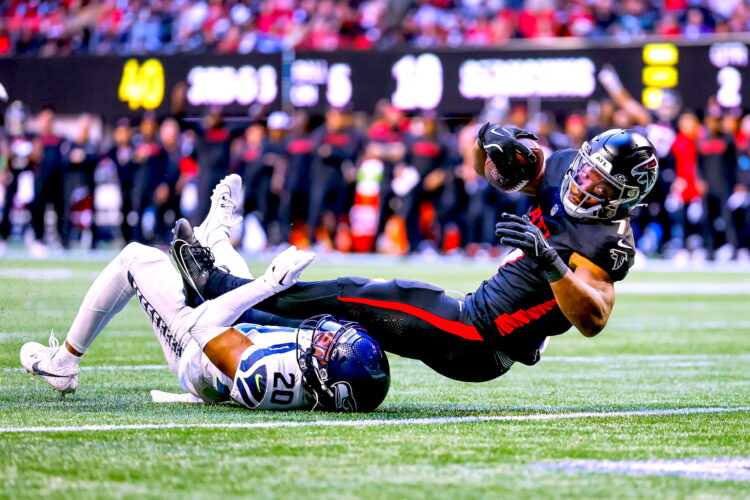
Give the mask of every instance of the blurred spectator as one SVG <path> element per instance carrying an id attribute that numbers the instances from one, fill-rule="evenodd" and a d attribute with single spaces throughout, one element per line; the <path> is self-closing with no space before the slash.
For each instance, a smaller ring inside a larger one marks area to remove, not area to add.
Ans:
<path id="1" fill-rule="evenodd" d="M 352 204 L 354 175 L 362 149 L 362 136 L 350 126 L 348 111 L 332 108 L 327 111 L 324 124 L 313 133 L 313 141 L 316 146 L 311 173 L 310 200 L 307 221 L 308 229 L 316 242 L 325 247 L 332 246 L 337 225 L 348 215 L 348 208 Z"/>
<path id="2" fill-rule="evenodd" d="M 675 179 L 665 206 L 672 216 L 674 221 L 672 229 L 673 246 L 685 249 L 686 244 L 691 249 L 697 249 L 700 245 L 688 242 L 688 238 L 692 235 L 698 236 L 703 232 L 704 222 L 703 196 L 705 192 L 705 187 L 698 177 L 698 157 L 697 142 L 700 130 L 700 123 L 694 112 L 686 111 L 680 115 L 678 122 L 678 132 L 672 147 L 672 151 L 675 161 Z"/>
<path id="3" fill-rule="evenodd" d="M 368 142 L 365 153 L 366 157 L 380 160 L 383 165 L 382 179 L 379 193 L 380 201 L 378 233 L 382 233 L 385 228 L 386 222 L 393 212 L 393 208 L 390 202 L 393 197 L 392 183 L 394 174 L 394 169 L 404 158 L 406 151 L 404 140 L 404 134 L 408 131 L 409 121 L 405 116 L 403 111 L 390 104 L 381 103 L 378 117 L 368 129 Z"/>
<path id="4" fill-rule="evenodd" d="M 429 244 L 429 248 L 438 248 L 437 238 L 440 233 L 439 223 L 436 211 L 440 209 L 439 203 L 445 176 L 444 169 L 448 167 L 449 154 L 445 136 L 441 133 L 434 113 L 425 113 L 412 119 L 405 138 L 406 152 L 404 163 L 397 171 L 392 184 L 399 206 L 396 213 L 405 220 L 407 238 L 412 251 L 418 251 L 423 242 Z"/>
<path id="5" fill-rule="evenodd" d="M 286 149 L 284 140 L 286 132 L 290 125 L 290 119 L 283 111 L 270 114 L 265 127 L 258 123 L 251 125 L 246 132 L 246 142 L 244 156 L 244 181 L 246 192 L 245 213 L 253 213 L 266 233 L 270 244 L 277 245 L 281 243 L 281 237 L 277 218 L 279 203 L 279 198 L 283 185 L 284 176 L 287 166 Z"/>
<path id="6" fill-rule="evenodd" d="M 283 240 L 290 240 L 292 227 L 303 225 L 302 231 L 298 235 L 301 245 L 309 244 L 308 231 L 306 224 L 310 195 L 311 171 L 314 155 L 315 144 L 309 128 L 309 120 L 305 112 L 298 112 L 293 118 L 290 132 L 286 142 L 286 150 L 287 166 L 284 178 L 284 183 L 280 201 L 279 220 Z"/>
<path id="7" fill-rule="evenodd" d="M 697 143 L 699 159 L 700 174 L 705 186 L 705 207 L 707 219 L 704 246 L 712 257 L 721 247 L 725 254 L 732 254 L 737 242 L 734 228 L 730 223 L 728 200 L 736 185 L 736 152 L 733 133 L 729 134 L 722 131 L 721 116 L 708 112 L 704 118 L 704 130 Z"/>
<path id="8" fill-rule="evenodd" d="M 735 135 L 738 155 L 737 168 L 737 183 L 728 203 L 732 216 L 732 222 L 737 232 L 738 244 L 737 259 L 746 262 L 750 262 L 750 115 L 746 115 L 741 121 Z"/>
<path id="9" fill-rule="evenodd" d="M 697 7 L 688 8 L 682 29 L 682 33 L 685 38 L 692 40 L 700 38 L 704 34 L 712 33 L 714 30 L 713 25 L 708 20 L 705 11 Z"/>
<path id="10" fill-rule="evenodd" d="M 121 119 L 117 123 L 113 133 L 114 143 L 104 157 L 115 166 L 119 182 L 121 197 L 121 211 L 122 215 L 121 226 L 122 239 L 127 243 L 133 241 L 133 228 L 138 222 L 138 214 L 134 211 L 132 191 L 136 167 L 134 160 L 134 150 L 131 140 L 130 122 L 126 119 Z"/>
<path id="11" fill-rule="evenodd" d="M 135 223 L 132 228 L 132 237 L 134 241 L 143 242 L 150 242 L 155 240 L 156 233 L 164 229 L 160 221 L 164 200 L 163 196 L 155 197 L 158 186 L 165 182 L 168 174 L 168 157 L 158 140 L 159 124 L 153 112 L 147 112 L 142 119 L 138 134 L 134 137 L 133 142 L 135 148 L 133 159 L 135 166 L 132 188 L 130 194 L 130 203 L 135 213 L 133 217 L 127 217 Z"/>
<path id="12" fill-rule="evenodd" d="M 137 54 L 189 52 L 237 53 L 260 52 L 269 53 L 288 49 L 325 51 L 344 48 L 367 49 L 405 44 L 418 48 L 469 46 L 499 46 L 513 38 L 534 39 L 565 36 L 596 38 L 612 36 L 624 39 L 654 34 L 692 39 L 715 32 L 746 32 L 748 28 L 748 6 L 741 0 L 686 1 L 682 0 L 566 0 L 475 0 L 390 2 L 383 0 L 344 2 L 329 0 L 255 0 L 246 3 L 224 0 L 162 0 L 155 2 L 118 2 L 114 0 L 92 0 L 85 2 L 45 2 L 15 0 L 0 7 L 4 17 L 0 27 L 0 54 L 55 56 L 78 54 Z"/>
<path id="13" fill-rule="evenodd" d="M 207 206 L 213 184 L 230 171 L 244 175 L 246 222 L 244 240 L 254 252 L 281 244 L 317 245 L 318 250 L 350 251 L 354 237 L 368 236 L 356 251 L 370 251 L 379 234 L 377 249 L 398 254 L 408 251 L 498 255 L 501 251 L 493 233 L 500 211 L 526 212 L 530 199 L 521 195 L 502 195 L 473 170 L 471 151 L 480 122 L 438 118 L 431 112 L 404 112 L 384 102 L 372 118 L 361 112 L 354 120 L 348 110 L 330 109 L 324 117 L 273 113 L 264 121 L 234 118 L 240 126 L 228 127 L 217 109 L 212 109 L 200 126 L 179 113 L 159 123 L 152 112 L 145 113 L 134 138 L 128 121 L 121 121 L 100 141 L 96 134 L 89 134 L 90 120 L 61 117 L 54 131 L 51 109 L 39 114 L 39 133 L 35 138 L 26 131 L 28 111 L 18 102 L 8 106 L 0 141 L 0 178 L 5 195 L 0 231 L 0 242 L 23 235 L 30 219 L 26 205 L 34 198 L 57 211 L 61 244 L 74 247 L 84 228 L 92 227 L 95 247 L 109 234 L 106 227 L 93 227 L 93 199 L 98 187 L 111 182 L 105 173 L 117 170 L 122 200 L 122 232 L 124 240 L 165 242 L 175 218 L 192 212 L 203 196 Z M 645 132 L 657 148 L 661 167 L 659 181 L 643 207 L 632 220 L 638 248 L 647 255 L 697 259 L 708 258 L 750 260 L 750 116 L 741 118 L 739 110 L 722 110 L 713 99 L 702 113 L 704 126 L 693 111 L 683 110 L 673 122 L 682 105 L 678 95 L 665 91 L 660 108 L 652 113 L 621 88 L 615 74 L 598 75 L 611 98 L 588 103 L 584 111 L 557 117 L 548 110 L 528 114 L 525 106 L 493 104 L 494 115 L 487 120 L 528 128 L 537 134 L 545 153 L 577 145 L 608 128 L 633 126 Z M 355 177 L 368 196 L 366 211 L 353 210 Z M 364 222 L 354 214 L 365 214 L 369 233 L 349 228 L 350 221 Z M 44 256 L 44 247 L 36 243 L 29 248 L 35 256 Z M 115 226 L 120 222 L 115 216 L 97 218 Z M 33 204 L 34 224 L 39 224 L 39 205 Z M 111 147 L 100 159 L 99 152 L 102 145 Z M 36 242 L 41 241 L 44 229 L 43 218 Z M 208 193 L 196 194 L 202 184 Z"/>
<path id="14" fill-rule="evenodd" d="M 202 121 L 201 125 L 190 123 L 185 123 L 186 126 L 195 130 L 197 137 L 195 148 L 198 167 L 200 174 L 198 178 L 198 208 L 193 218 L 196 225 L 207 215 L 211 200 L 211 194 L 214 187 L 219 181 L 229 173 L 230 157 L 230 147 L 232 139 L 242 133 L 242 128 L 230 128 L 225 124 L 223 114 L 219 107 L 211 108 Z"/>
<path id="15" fill-rule="evenodd" d="M 171 238 L 171 230 L 176 220 L 181 217 L 180 197 L 187 182 L 194 177 L 190 172 L 184 172 L 185 163 L 194 164 L 189 155 L 192 151 L 183 144 L 179 122 L 175 119 L 170 117 L 162 121 L 159 131 L 159 137 L 166 163 L 166 174 L 161 183 L 157 186 L 154 197 L 155 204 L 159 207 L 155 228 L 157 239 L 168 242 Z"/>
<path id="16" fill-rule="evenodd" d="M 62 152 L 62 161 L 67 165 L 64 179 L 65 207 L 65 212 L 57 218 L 63 222 L 62 241 L 63 248 L 68 248 L 72 234 L 73 229 L 90 229 L 92 236 L 91 248 L 96 248 L 100 238 L 99 232 L 95 224 L 94 212 L 95 192 L 95 169 L 99 160 L 98 148 L 96 144 L 90 140 L 91 122 L 91 116 L 83 115 L 77 120 L 74 140 L 65 142 Z M 53 184 L 42 184 L 42 188 L 59 189 Z M 39 229 L 35 226 L 37 239 L 41 240 Z M 50 150 L 56 153 L 56 150 L 45 147 L 45 157 Z"/>
<path id="17" fill-rule="evenodd" d="M 37 160 L 37 166 L 35 176 L 35 197 L 31 209 L 36 251 L 42 255 L 46 253 L 44 245 L 45 215 L 47 205 L 51 204 L 57 216 L 57 230 L 63 246 L 68 247 L 70 226 L 67 222 L 70 207 L 71 181 L 71 176 L 66 175 L 64 153 L 70 152 L 70 144 L 66 142 L 63 149 L 63 139 L 56 135 L 54 130 L 55 122 L 55 110 L 51 107 L 46 107 L 39 114 L 37 118 L 37 127 L 38 135 L 34 142 L 35 156 Z"/>
<path id="18" fill-rule="evenodd" d="M 13 101 L 5 111 L 4 120 L 5 126 L 0 151 L 4 160 L 1 164 L 0 180 L 4 188 L 2 219 L 0 223 L 0 254 L 4 254 L 6 249 L 6 242 L 10 237 L 13 226 L 11 216 L 15 205 L 21 179 L 24 174 L 28 177 L 33 175 L 33 170 L 38 159 L 38 153 L 34 155 L 34 140 L 28 129 L 28 109 L 21 101 Z"/>

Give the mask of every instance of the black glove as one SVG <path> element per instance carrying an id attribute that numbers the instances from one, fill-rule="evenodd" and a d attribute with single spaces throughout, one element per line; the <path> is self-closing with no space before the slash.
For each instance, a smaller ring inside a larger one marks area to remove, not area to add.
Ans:
<path id="1" fill-rule="evenodd" d="M 500 216 L 505 220 L 497 224 L 495 233 L 501 243 L 507 245 L 521 249 L 527 257 L 531 259 L 542 269 L 550 283 L 557 281 L 565 275 L 569 268 L 562 260 L 555 249 L 551 247 L 539 228 L 532 223 L 527 216 L 520 217 L 513 214 L 504 213 Z"/>
<path id="2" fill-rule="evenodd" d="M 506 127 L 487 123 L 478 131 L 478 143 L 492 160 L 495 165 L 500 169 L 512 166 L 515 159 L 515 154 L 518 153 L 529 163 L 534 164 L 536 161 L 536 155 L 528 148 L 517 139 L 524 138 L 538 140 L 537 136 L 523 129 L 510 126 Z"/>

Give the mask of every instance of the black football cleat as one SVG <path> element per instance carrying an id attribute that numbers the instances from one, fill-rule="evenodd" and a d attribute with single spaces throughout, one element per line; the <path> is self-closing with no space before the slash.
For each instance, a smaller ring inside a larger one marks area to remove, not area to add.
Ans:
<path id="1" fill-rule="evenodd" d="M 177 221 L 173 230 L 174 235 L 170 248 L 170 253 L 175 261 L 183 281 L 187 304 L 194 307 L 205 301 L 204 290 L 210 274 L 214 267 L 214 257 L 209 248 L 201 246 L 194 235 L 193 229 L 188 221 L 183 218 Z"/>

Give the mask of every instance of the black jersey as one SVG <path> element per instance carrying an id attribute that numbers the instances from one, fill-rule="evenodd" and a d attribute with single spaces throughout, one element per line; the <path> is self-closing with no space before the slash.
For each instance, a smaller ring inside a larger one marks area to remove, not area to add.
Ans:
<path id="1" fill-rule="evenodd" d="M 539 361 L 539 350 L 546 337 L 565 333 L 572 325 L 561 311 L 544 274 L 533 261 L 518 250 L 511 253 L 495 275 L 483 282 L 475 293 L 467 295 L 466 306 L 472 321 L 486 340 L 494 343 L 514 360 L 529 364 Z M 578 253 L 608 272 L 613 281 L 623 280 L 634 261 L 634 240 L 628 219 L 613 221 L 598 221 L 569 217 L 560 202 L 560 186 L 566 171 L 578 152 L 574 148 L 552 154 L 547 160 L 542 185 L 529 213 L 530 220 L 543 232 L 550 245 L 556 249 L 566 265 L 573 253 Z"/>

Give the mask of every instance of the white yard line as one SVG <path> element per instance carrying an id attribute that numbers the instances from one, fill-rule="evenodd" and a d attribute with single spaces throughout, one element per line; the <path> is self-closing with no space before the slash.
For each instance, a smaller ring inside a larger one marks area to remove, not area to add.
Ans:
<path id="1" fill-rule="evenodd" d="M 750 295 L 750 282 L 725 283 L 717 282 L 691 283 L 665 282 L 660 281 L 652 282 L 630 282 L 626 281 L 616 283 L 616 289 L 618 293 L 632 295 L 738 295 Z M 63 267 L 51 267 L 49 268 L 0 268 L 0 278 L 13 279 L 23 279 L 33 281 L 39 281 L 78 280 L 91 281 L 97 276 L 98 272 L 75 270 Z M 686 270 L 679 270 L 679 272 L 686 272 Z"/>
<path id="2" fill-rule="evenodd" d="M 674 355 L 628 355 L 594 356 L 587 357 L 581 356 L 543 356 L 542 361 L 552 362 L 600 364 L 605 363 L 628 362 L 669 362 L 673 363 L 686 362 L 699 362 L 703 361 L 714 362 L 733 360 L 750 360 L 750 354 L 713 354 L 707 355 L 678 354 Z M 105 365 L 101 366 L 82 366 L 80 371 L 113 371 L 168 370 L 168 365 Z M 412 365 L 419 364 L 419 360 L 407 359 L 392 360 L 390 365 Z M 22 368 L 7 367 L 0 368 L 0 372 L 22 372 Z M 707 364 L 702 362 L 701 366 Z"/>
<path id="3" fill-rule="evenodd" d="M 623 355 L 601 356 L 546 356 L 542 355 L 541 361 L 548 361 L 574 363 L 602 363 L 625 362 L 633 361 L 638 362 L 680 362 L 703 361 L 742 360 L 750 360 L 750 354 L 728 354 L 694 355 L 690 354 L 678 355 Z"/>
<path id="4" fill-rule="evenodd" d="M 46 346 L 49 332 L 44 333 L 36 332 L 19 332 L 0 332 L 0 343 L 6 343 L 30 341 L 37 341 Z M 139 329 L 127 330 L 106 330 L 104 334 L 108 337 L 129 338 L 153 338 L 153 333 L 143 328 Z M 65 332 L 56 333 L 59 338 L 65 336 Z M 42 312 L 53 317 L 49 310 Z M 58 316 L 62 315 L 62 310 L 59 314 L 53 316 Z"/>
<path id="5" fill-rule="evenodd" d="M 301 421 L 201 423 L 126 424 L 66 426 L 42 426 L 8 427 L 0 428 L 0 434 L 25 432 L 36 433 L 139 430 L 184 429 L 198 428 L 203 429 L 239 429 L 272 428 L 325 427 L 361 427 L 407 425 L 432 425 L 516 421 L 547 421 L 586 418 L 605 418 L 710 414 L 745 412 L 750 411 L 750 407 L 715 407 L 711 408 L 685 408 L 606 412 L 547 413 L 524 415 L 446 417 L 424 418 L 333 420 Z"/>
<path id="6" fill-rule="evenodd" d="M 166 365 L 105 365 L 103 366 L 86 366 L 80 367 L 81 371 L 130 371 L 153 370 L 167 370 L 170 368 Z M 2 372 L 20 372 L 25 370 L 22 368 L 6 368 L 1 369 Z"/>
<path id="7" fill-rule="evenodd" d="M 750 295 L 750 283 L 745 282 L 741 283 L 686 283 L 664 282 L 618 282 L 615 287 L 618 294 L 639 295 Z"/>
<path id="8" fill-rule="evenodd" d="M 80 271 L 67 268 L 4 268 L 0 270 L 0 278 L 11 279 L 21 279 L 33 281 L 52 281 L 81 279 L 90 280 L 96 277 L 99 273 L 90 271 Z"/>
<path id="9" fill-rule="evenodd" d="M 576 460 L 553 463 L 540 463 L 535 465 L 544 468 L 559 469 L 571 471 L 614 473 L 633 475 L 669 475 L 680 476 L 698 479 L 723 480 L 750 481 L 750 458 L 740 457 L 728 457 L 724 458 L 673 459 L 665 460 L 660 459 L 621 461 L 599 460 Z"/>

